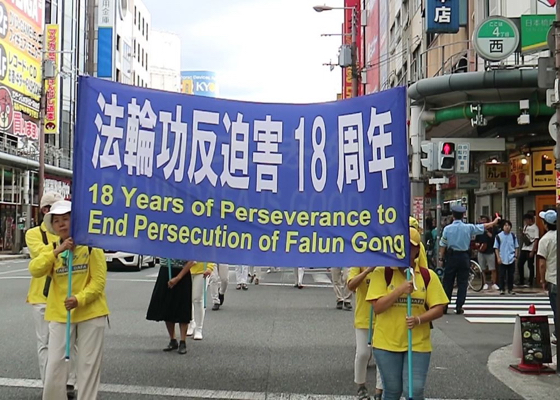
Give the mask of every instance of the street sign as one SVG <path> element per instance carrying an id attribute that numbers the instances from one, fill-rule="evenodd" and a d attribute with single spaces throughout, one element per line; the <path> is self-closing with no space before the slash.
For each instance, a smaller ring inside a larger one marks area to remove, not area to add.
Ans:
<path id="1" fill-rule="evenodd" d="M 486 19 L 476 28 L 473 37 L 474 46 L 479 56 L 488 61 L 500 61 L 509 57 L 518 47 L 520 38 L 519 31 L 516 25 L 508 18 L 493 16 Z"/>
<path id="2" fill-rule="evenodd" d="M 555 19 L 555 14 L 547 14 L 545 15 L 521 15 L 521 50 L 523 54 L 528 54 L 538 52 L 548 47 L 547 40 L 547 36 L 551 26 Z"/>
<path id="3" fill-rule="evenodd" d="M 509 163 L 486 163 L 484 171 L 484 182 L 508 182 L 510 175 L 510 167 Z"/>
<path id="4" fill-rule="evenodd" d="M 456 33 L 459 31 L 460 19 L 460 13 L 459 0 L 427 0 L 426 11 L 426 29 L 427 33 Z"/>
<path id="5" fill-rule="evenodd" d="M 470 158 L 470 143 L 457 143 L 456 158 L 456 173 L 461 174 L 469 174 Z"/>

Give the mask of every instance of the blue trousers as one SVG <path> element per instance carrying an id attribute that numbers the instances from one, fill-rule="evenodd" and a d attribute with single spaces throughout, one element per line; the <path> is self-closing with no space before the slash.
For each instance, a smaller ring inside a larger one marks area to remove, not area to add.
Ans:
<path id="1" fill-rule="evenodd" d="M 374 355 L 377 365 L 380 371 L 384 389 L 383 394 L 383 400 L 399 400 L 404 393 L 404 398 L 408 398 L 408 359 L 407 352 L 392 352 L 379 349 L 374 349 Z M 431 353 L 413 352 L 413 368 L 412 372 L 413 392 L 413 400 L 424 400 L 424 389 L 430 362 Z"/>
<path id="2" fill-rule="evenodd" d="M 457 279 L 457 288 L 456 309 L 462 309 L 463 306 L 466 300 L 470 267 L 470 261 L 469 256 L 466 252 L 460 253 L 455 252 L 447 254 L 445 261 L 445 267 L 443 281 L 443 288 L 450 302 L 451 301 L 455 279 Z"/>

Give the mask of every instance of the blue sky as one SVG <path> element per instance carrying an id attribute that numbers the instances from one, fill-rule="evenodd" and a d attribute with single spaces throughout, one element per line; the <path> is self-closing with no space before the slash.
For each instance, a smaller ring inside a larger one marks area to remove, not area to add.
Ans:
<path id="1" fill-rule="evenodd" d="M 152 15 L 152 28 L 178 34 L 182 41 L 182 70 L 209 70 L 217 72 L 220 88 L 220 97 L 253 101 L 299 103 L 332 101 L 340 91 L 342 76 L 339 66 L 330 72 L 328 67 L 321 65 L 330 61 L 335 63 L 341 36 L 321 37 L 321 34 L 340 33 L 343 16 L 342 10 L 317 13 L 311 8 L 315 5 L 324 4 L 324 0 L 143 0 Z M 341 6 L 343 0 L 332 0 L 326 5 Z"/>

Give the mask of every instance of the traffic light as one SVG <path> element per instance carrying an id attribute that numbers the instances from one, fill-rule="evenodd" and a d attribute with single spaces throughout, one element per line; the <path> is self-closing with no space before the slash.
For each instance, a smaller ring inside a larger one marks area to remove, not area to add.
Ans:
<path id="1" fill-rule="evenodd" d="M 455 144 L 451 142 L 439 142 L 438 163 L 438 169 L 441 171 L 453 171 L 455 168 Z"/>
<path id="2" fill-rule="evenodd" d="M 437 170 L 435 162 L 436 161 L 434 150 L 434 145 L 436 145 L 432 142 L 425 142 L 421 144 L 421 149 L 423 153 L 426 153 L 426 158 L 421 158 L 421 164 L 430 172 Z"/>

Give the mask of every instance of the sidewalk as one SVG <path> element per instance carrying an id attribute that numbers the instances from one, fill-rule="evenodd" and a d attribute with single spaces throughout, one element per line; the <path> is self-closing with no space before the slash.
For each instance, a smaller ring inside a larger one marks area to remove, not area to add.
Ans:
<path id="1" fill-rule="evenodd" d="M 22 254 L 0 254 L 0 262 L 4 261 L 15 260 L 24 259 L 28 259 L 29 257 L 28 255 Z"/>
<path id="2" fill-rule="evenodd" d="M 558 399 L 560 396 L 560 375 L 556 374 L 538 375 L 521 374 L 509 368 L 510 364 L 518 364 L 519 360 L 512 356 L 512 345 L 508 345 L 493 352 L 488 359 L 488 369 L 494 376 L 521 396 L 527 400 Z M 556 370 L 557 355 L 553 355 L 553 363 L 548 366 Z M 556 345 L 552 347 L 553 353 L 557 351 Z"/>

